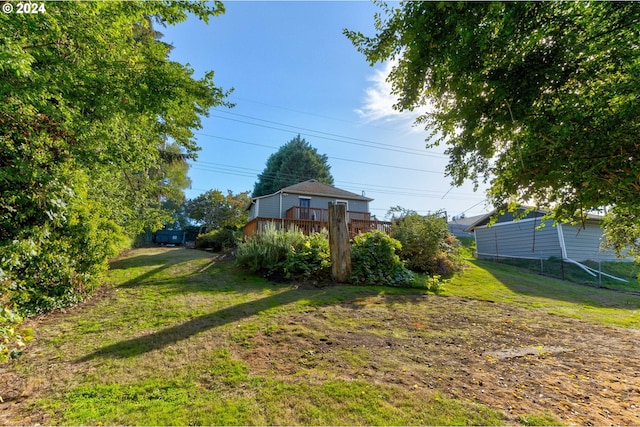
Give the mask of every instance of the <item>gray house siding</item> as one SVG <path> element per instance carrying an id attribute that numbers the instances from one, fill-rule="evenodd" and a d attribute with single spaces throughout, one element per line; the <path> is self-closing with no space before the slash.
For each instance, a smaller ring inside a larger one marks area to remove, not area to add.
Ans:
<path id="1" fill-rule="evenodd" d="M 601 245 L 602 231 L 598 223 L 592 222 L 587 222 L 584 229 L 581 225 L 574 225 L 562 224 L 562 232 L 564 236 L 567 258 L 579 261 L 593 260 L 596 261 L 614 261 L 619 260 L 611 250 L 601 250 L 600 245 Z"/>
<path id="2" fill-rule="evenodd" d="M 539 228 L 542 212 L 532 212 L 524 219 L 514 221 L 514 214 L 501 215 L 493 226 L 488 226 L 490 214 L 486 215 L 470 226 L 467 231 L 472 230 L 475 234 L 478 258 L 513 257 L 546 259 L 551 257 L 564 258 L 579 262 L 590 260 L 597 261 L 633 261 L 631 257 L 617 258 L 611 250 L 603 250 L 601 244 L 602 232 L 600 219 L 594 216 L 586 221 L 584 225 L 561 224 L 554 226 L 551 219 L 545 220 L 545 227 Z"/>
<path id="3" fill-rule="evenodd" d="M 359 212 L 369 212 L 368 201 L 342 199 L 330 197 L 310 195 L 310 196 L 294 194 L 285 194 L 278 193 L 271 195 L 257 198 L 255 203 L 250 206 L 249 213 L 249 220 L 259 217 L 266 218 L 284 218 L 288 209 L 295 206 L 300 206 L 300 198 L 310 199 L 310 208 L 321 209 L 328 209 L 329 202 L 343 201 L 347 201 L 347 210 Z"/>
<path id="4" fill-rule="evenodd" d="M 275 194 L 259 198 L 252 207 L 254 212 L 250 212 L 250 220 L 256 217 L 271 218 L 280 218 L 279 207 L 280 209 L 280 192 Z"/>
<path id="5" fill-rule="evenodd" d="M 296 206 L 300 206 L 300 198 L 310 199 L 310 208 L 321 209 L 328 209 L 328 203 L 337 201 L 335 198 L 316 196 L 310 196 L 304 195 L 290 194 L 283 198 L 283 215 L 290 208 Z M 352 210 L 352 205 L 353 201 L 348 201 L 348 205 L 347 209 Z"/>
<path id="6" fill-rule="evenodd" d="M 310 195 L 311 196 L 304 195 L 290 194 L 283 198 L 283 217 L 289 208 L 300 205 L 300 199 L 303 198 L 310 199 L 310 208 L 315 209 L 328 209 L 328 203 L 335 203 L 339 201 L 346 202 L 348 211 L 363 212 L 369 212 L 368 202 L 358 200 L 342 199 L 334 197 L 330 197 Z"/>
<path id="7" fill-rule="evenodd" d="M 484 226 L 475 228 L 477 251 L 478 257 L 501 257 L 542 258 L 556 257 L 560 258 L 562 254 L 556 227 L 553 226 L 552 221 L 547 221 L 543 228 L 537 229 L 540 224 L 540 220 L 526 220 L 495 224 L 491 227 Z"/>

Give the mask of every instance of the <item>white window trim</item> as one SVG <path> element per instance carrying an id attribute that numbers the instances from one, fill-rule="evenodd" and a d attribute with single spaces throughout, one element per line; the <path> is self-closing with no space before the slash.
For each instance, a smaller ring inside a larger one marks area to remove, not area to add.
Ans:
<path id="1" fill-rule="evenodd" d="M 348 200 L 342 200 L 336 199 L 335 202 L 337 204 L 344 204 L 346 206 L 346 210 L 349 210 L 349 207 Z"/>

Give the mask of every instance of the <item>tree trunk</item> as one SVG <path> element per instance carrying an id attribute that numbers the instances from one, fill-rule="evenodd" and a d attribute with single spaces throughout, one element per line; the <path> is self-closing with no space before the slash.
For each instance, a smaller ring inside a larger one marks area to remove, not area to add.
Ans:
<path id="1" fill-rule="evenodd" d="M 328 206 L 329 212 L 328 218 L 329 220 L 329 236 L 330 252 L 332 275 L 333 280 L 338 283 L 346 283 L 351 272 L 350 246 L 348 228 L 346 217 L 346 206 L 343 204 L 335 204 L 330 202 Z"/>

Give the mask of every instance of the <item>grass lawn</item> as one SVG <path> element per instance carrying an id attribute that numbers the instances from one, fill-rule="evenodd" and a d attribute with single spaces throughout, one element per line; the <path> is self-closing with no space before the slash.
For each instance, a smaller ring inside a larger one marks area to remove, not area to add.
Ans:
<path id="1" fill-rule="evenodd" d="M 488 261 L 475 260 L 470 262 L 471 266 L 464 274 L 454 277 L 447 289 L 447 294 L 473 298 L 481 300 L 506 303 L 521 307 L 543 310 L 548 313 L 608 325 L 640 329 L 639 296 L 613 292 L 610 290 L 588 287 L 552 278 L 540 276 L 512 266 Z"/>
<path id="2" fill-rule="evenodd" d="M 590 274 L 575 264 L 564 262 L 559 259 L 539 260 L 509 259 L 501 259 L 500 263 L 514 266 L 529 270 L 536 273 L 541 273 L 546 276 L 560 279 L 564 278 L 564 280 L 593 287 L 600 287 L 640 294 L 640 284 L 638 281 L 638 275 L 640 272 L 640 264 L 629 262 L 604 262 L 600 264 L 593 261 L 586 261 L 582 264 L 591 268 L 596 272 L 600 271 L 605 274 L 599 275 L 596 273 Z M 610 276 L 617 277 L 617 280 Z"/>
<path id="3" fill-rule="evenodd" d="M 152 248 L 133 251 L 110 264 L 109 281 L 99 296 L 67 312 L 31 321 L 36 327 L 36 337 L 23 356 L 0 370 L 0 393 L 6 402 L 0 404 L 0 424 L 127 425 L 470 425 L 594 423 L 637 423 L 630 406 L 600 414 L 596 408 L 578 415 L 564 410 L 553 390 L 537 392 L 543 381 L 567 380 L 568 393 L 602 385 L 576 368 L 556 365 L 574 360 L 578 351 L 587 363 L 594 363 L 587 342 L 584 349 L 568 340 L 566 331 L 583 328 L 585 333 L 596 333 L 621 346 L 618 355 L 635 351 L 628 338 L 638 331 L 609 327 L 640 328 L 640 297 L 586 288 L 525 273 L 513 267 L 477 262 L 446 286 L 443 296 L 427 295 L 420 290 L 346 286 L 309 287 L 274 283 L 239 271 L 231 261 L 218 261 L 206 252 L 182 249 Z M 541 376 L 529 383 L 512 375 L 516 371 L 525 377 L 529 369 Z M 499 351 L 518 349 L 520 357 L 503 357 Z M 557 396 L 565 395 L 564 385 L 555 385 Z M 609 386 L 614 394 L 635 393 Z M 606 372 L 601 372 L 598 381 L 607 381 Z M 524 319 L 537 318 L 535 326 Z"/>

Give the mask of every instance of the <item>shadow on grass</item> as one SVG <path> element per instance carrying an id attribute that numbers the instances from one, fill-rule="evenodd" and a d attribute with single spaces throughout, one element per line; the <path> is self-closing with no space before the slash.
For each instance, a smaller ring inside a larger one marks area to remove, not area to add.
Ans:
<path id="1" fill-rule="evenodd" d="M 125 270 L 131 268 L 135 268 L 156 267 L 145 271 L 124 283 L 119 285 L 119 287 L 135 287 L 140 285 L 162 272 L 174 266 L 201 258 L 210 258 L 210 261 L 196 272 L 200 274 L 215 264 L 215 260 L 211 256 L 211 254 L 204 252 L 180 247 L 171 249 L 161 248 L 149 248 L 154 252 L 148 253 L 144 253 L 133 256 L 128 256 L 112 261 L 109 266 L 109 270 Z"/>
<path id="2" fill-rule="evenodd" d="M 304 305 L 317 306 L 337 304 L 345 304 L 354 309 L 361 308 L 361 300 L 376 295 L 400 298 L 406 302 L 419 303 L 423 301 L 423 292 L 413 289 L 349 286 L 331 286 L 309 289 L 288 284 L 271 283 L 261 279 L 246 277 L 226 261 L 217 262 L 210 254 L 187 251 L 171 250 L 166 252 L 138 255 L 112 263 L 111 269 L 141 268 L 156 266 L 119 285 L 118 288 L 137 288 L 150 286 L 177 293 L 229 291 L 233 290 L 237 292 L 268 287 L 276 292 L 269 296 L 235 305 L 197 317 L 183 323 L 142 336 L 115 343 L 101 348 L 79 359 L 82 362 L 98 358 L 127 358 L 139 356 L 151 351 L 164 348 L 211 329 L 242 320 L 273 308 L 304 300 Z M 165 270 L 178 264 L 205 258 L 211 258 L 206 264 L 194 269 L 177 279 L 166 274 Z"/>
<path id="3" fill-rule="evenodd" d="M 153 350 L 158 350 L 213 328 L 241 320 L 241 319 L 253 316 L 261 312 L 281 305 L 285 305 L 300 299 L 301 296 L 297 289 L 291 289 L 286 291 L 260 299 L 240 304 L 197 317 L 184 323 L 143 336 L 116 343 L 102 348 L 78 360 L 82 362 L 97 358 L 126 358 L 138 356 Z"/>
<path id="4" fill-rule="evenodd" d="M 634 310 L 640 308 L 640 296 L 621 293 L 605 289 L 591 287 L 540 275 L 515 267 L 504 264 L 498 264 L 493 262 L 474 260 L 472 264 L 492 275 L 495 279 L 515 293 L 528 296 L 553 299 L 581 305 L 603 308 L 621 308 Z"/>

